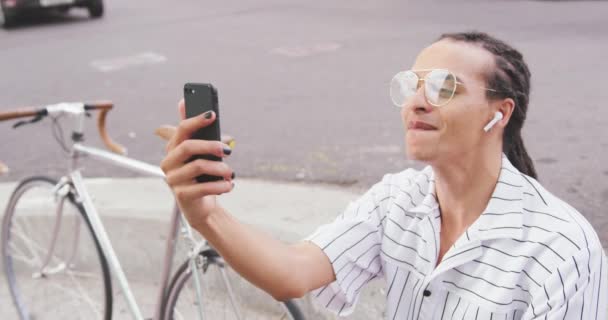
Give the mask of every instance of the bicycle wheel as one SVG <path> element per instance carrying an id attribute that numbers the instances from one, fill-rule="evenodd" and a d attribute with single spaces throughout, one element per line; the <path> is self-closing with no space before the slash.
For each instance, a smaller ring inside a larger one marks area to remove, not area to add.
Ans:
<path id="1" fill-rule="evenodd" d="M 112 313 L 112 292 L 110 275 L 107 263 L 82 207 L 75 203 L 73 194 L 69 192 L 63 197 L 53 190 L 58 182 L 48 177 L 31 177 L 22 181 L 10 197 L 3 220 L 1 237 L 3 266 L 13 301 L 20 319 L 103 319 L 110 320 Z"/>
<path id="2" fill-rule="evenodd" d="M 304 320 L 302 313 L 294 301 L 279 302 L 271 296 L 242 278 L 222 261 L 218 254 L 213 250 L 207 250 L 201 253 L 208 263 L 208 267 L 204 268 L 200 274 L 203 304 L 203 319 L 234 319 L 273 320 Z M 173 278 L 169 287 L 167 297 L 164 303 L 164 320 L 199 319 L 197 296 L 189 260 L 186 260 L 178 269 Z"/>

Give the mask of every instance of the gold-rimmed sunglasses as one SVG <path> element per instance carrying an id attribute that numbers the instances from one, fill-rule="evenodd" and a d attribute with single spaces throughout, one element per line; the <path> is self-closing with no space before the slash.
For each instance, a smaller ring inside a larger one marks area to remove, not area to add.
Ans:
<path id="1" fill-rule="evenodd" d="M 434 106 L 439 107 L 443 106 L 450 102 L 454 96 L 458 85 L 464 86 L 457 76 L 448 70 L 444 69 L 423 69 L 419 70 L 410 70 L 399 72 L 392 78 L 390 86 L 390 96 L 394 105 L 400 108 L 404 106 L 406 102 L 414 96 L 419 89 L 422 81 L 424 84 L 424 95 L 428 103 Z M 427 72 L 423 79 L 416 74 L 420 72 Z M 499 92 L 493 89 L 477 86 L 488 91 Z"/>

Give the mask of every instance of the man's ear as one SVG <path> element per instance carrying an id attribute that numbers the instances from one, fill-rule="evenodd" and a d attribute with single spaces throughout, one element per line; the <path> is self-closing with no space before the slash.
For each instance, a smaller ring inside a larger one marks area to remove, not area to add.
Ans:
<path id="1" fill-rule="evenodd" d="M 506 98 L 501 100 L 497 101 L 498 106 L 497 107 L 497 111 L 502 113 L 503 114 L 503 118 L 496 124 L 503 128 L 507 125 L 513 112 L 515 107 L 515 103 L 513 99 L 511 98 Z"/>

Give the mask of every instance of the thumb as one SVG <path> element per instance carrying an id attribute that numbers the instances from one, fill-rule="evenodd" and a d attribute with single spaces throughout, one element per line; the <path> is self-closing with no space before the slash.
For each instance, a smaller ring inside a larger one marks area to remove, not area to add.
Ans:
<path id="1" fill-rule="evenodd" d="M 186 118 L 185 107 L 185 102 L 183 98 L 179 101 L 178 105 L 178 109 L 180 118 L 180 120 L 184 120 Z"/>

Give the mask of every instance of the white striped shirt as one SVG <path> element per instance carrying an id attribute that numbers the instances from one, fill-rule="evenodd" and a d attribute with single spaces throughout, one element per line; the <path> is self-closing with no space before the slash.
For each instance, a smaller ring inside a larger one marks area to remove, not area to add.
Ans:
<path id="1" fill-rule="evenodd" d="M 320 227 L 306 239 L 318 245 L 330 259 L 337 280 L 310 293 L 324 306 L 342 316 L 352 313 L 362 287 L 373 279 L 380 278 L 385 280 L 387 304 L 386 318 L 391 320 L 428 319 L 608 319 L 608 262 L 596 232 L 584 217 L 573 208 L 547 191 L 534 179 L 520 173 L 503 154 L 499 179 L 487 207 L 481 215 L 457 240 L 437 266 L 440 237 L 441 216 L 435 193 L 434 174 L 430 165 L 421 171 L 408 169 L 400 173 L 387 175 L 364 195 L 352 204 L 332 223 Z"/>

